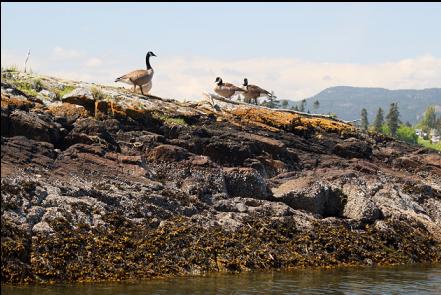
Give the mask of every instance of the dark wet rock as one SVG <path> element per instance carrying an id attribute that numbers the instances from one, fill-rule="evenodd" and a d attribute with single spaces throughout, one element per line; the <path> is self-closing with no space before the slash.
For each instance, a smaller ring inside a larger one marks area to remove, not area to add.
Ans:
<path id="1" fill-rule="evenodd" d="M 183 148 L 176 146 L 163 144 L 165 145 L 160 145 L 156 147 L 149 151 L 148 152 L 148 159 L 151 161 L 166 161 L 171 162 L 180 161 L 185 159 L 188 158 L 189 154 L 187 150 Z"/>
<path id="2" fill-rule="evenodd" d="M 119 150 L 120 148 L 118 144 L 109 131 L 117 128 L 118 122 L 111 121 L 109 122 L 98 121 L 94 119 L 90 118 L 83 118 L 85 119 L 80 119 L 75 122 L 74 127 L 64 139 L 63 146 L 65 148 L 74 144 L 80 143 L 87 144 L 101 143 L 106 145 L 112 150 Z"/>
<path id="3" fill-rule="evenodd" d="M 56 144 L 61 140 L 60 131 L 56 124 L 48 120 L 44 120 L 44 116 L 39 116 L 37 113 L 27 112 L 19 110 L 13 110 L 9 115 L 6 122 L 5 126 L 7 126 L 2 134 L 2 136 L 26 136 L 31 139 L 39 141 L 44 141 Z"/>
<path id="4" fill-rule="evenodd" d="M 37 168 L 51 168 L 57 155 L 52 144 L 44 141 L 37 141 L 21 136 L 14 136 L 16 137 L 4 138 L 2 136 L 1 155 L 2 155 L 1 162 L 1 173 L 2 177 L 19 172 L 16 170 L 25 167 L 30 168 L 32 167 Z"/>
<path id="5" fill-rule="evenodd" d="M 347 158 L 365 158 L 369 159 L 372 155 L 372 149 L 369 143 L 364 142 L 356 139 L 354 138 L 350 138 L 341 143 L 338 143 L 334 148 L 334 153 L 340 156 Z"/>

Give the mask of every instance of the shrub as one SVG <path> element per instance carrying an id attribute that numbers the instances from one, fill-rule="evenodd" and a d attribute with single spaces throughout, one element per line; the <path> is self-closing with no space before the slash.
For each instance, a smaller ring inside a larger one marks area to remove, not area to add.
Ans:
<path id="1" fill-rule="evenodd" d="M 409 143 L 416 144 L 418 141 L 418 137 L 416 134 L 414 129 L 405 125 L 400 125 L 398 129 L 397 128 L 396 137 L 399 139 Z"/>

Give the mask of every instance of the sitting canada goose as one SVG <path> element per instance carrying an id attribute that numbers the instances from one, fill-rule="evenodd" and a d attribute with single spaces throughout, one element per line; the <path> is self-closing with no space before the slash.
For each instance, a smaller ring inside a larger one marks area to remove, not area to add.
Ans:
<path id="1" fill-rule="evenodd" d="M 217 77 L 215 81 L 216 85 L 214 89 L 215 92 L 220 95 L 226 98 L 230 98 L 232 96 L 237 92 L 243 92 L 245 91 L 241 88 L 236 86 L 231 83 L 224 83 L 222 79 L 219 77 Z"/>
<path id="2" fill-rule="evenodd" d="M 151 66 L 149 61 L 151 56 L 156 56 L 153 52 L 149 51 L 146 56 L 146 65 L 147 69 L 145 70 L 135 70 L 120 77 L 115 80 L 115 82 L 121 82 L 129 84 L 134 86 L 133 91 L 136 92 L 136 86 L 140 86 L 141 92 L 144 96 L 143 88 L 142 86 L 151 82 L 154 72 L 153 68 Z"/>
<path id="3" fill-rule="evenodd" d="M 248 79 L 246 78 L 245 77 L 243 85 L 245 90 L 244 95 L 244 101 L 250 104 L 253 100 L 257 106 L 257 98 L 263 95 L 265 95 L 269 97 L 273 97 L 273 94 L 266 90 L 258 86 L 248 84 Z"/>

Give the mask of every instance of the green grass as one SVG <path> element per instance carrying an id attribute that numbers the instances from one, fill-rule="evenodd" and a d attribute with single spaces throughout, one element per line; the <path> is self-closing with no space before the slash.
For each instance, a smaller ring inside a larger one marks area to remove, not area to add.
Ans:
<path id="1" fill-rule="evenodd" d="M 439 151 L 441 151 L 441 142 L 435 143 L 437 144 L 430 143 L 430 140 L 425 140 L 421 138 L 418 138 L 418 144 L 423 146 L 427 148 L 433 149 Z"/>
<path id="2" fill-rule="evenodd" d="M 31 81 L 14 81 L 13 85 L 14 84 L 16 88 L 24 93 L 28 96 L 36 97 L 39 91 L 43 90 L 44 89 L 44 85 L 40 78 L 36 78 L 38 79 L 34 79 Z"/>
<path id="3" fill-rule="evenodd" d="M 32 79 L 31 85 L 32 83 L 32 88 L 38 92 L 39 92 L 45 88 L 43 83 L 41 79 L 37 78 L 33 80 Z"/>
<path id="4" fill-rule="evenodd" d="M 71 86 L 64 86 L 63 89 L 53 89 L 54 94 L 55 92 L 56 98 L 57 100 L 61 100 L 62 97 L 68 93 L 69 93 L 75 89 L 75 87 Z"/>
<path id="5" fill-rule="evenodd" d="M 103 93 L 99 88 L 94 87 L 91 89 L 92 95 L 93 96 L 95 100 L 106 100 L 110 97 L 109 96 Z"/>

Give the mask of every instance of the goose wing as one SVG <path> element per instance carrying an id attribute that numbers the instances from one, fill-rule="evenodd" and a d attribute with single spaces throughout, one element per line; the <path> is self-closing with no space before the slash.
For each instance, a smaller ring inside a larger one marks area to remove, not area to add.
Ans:
<path id="1" fill-rule="evenodd" d="M 116 79 L 115 82 L 121 81 L 124 82 L 134 82 L 138 84 L 144 84 L 148 83 L 153 75 L 153 70 L 135 70 L 133 71 L 128 73 Z M 138 83 L 140 82 L 145 82 L 143 83 Z"/>
<path id="2" fill-rule="evenodd" d="M 257 94 L 257 92 L 263 94 L 272 96 L 270 95 L 272 94 L 268 91 L 256 85 L 248 85 L 248 91 L 252 92 L 256 92 Z"/>
<path id="3" fill-rule="evenodd" d="M 231 83 L 224 83 L 223 86 L 233 91 L 241 91 L 243 92 L 244 90 L 242 88 L 238 87 Z"/>

